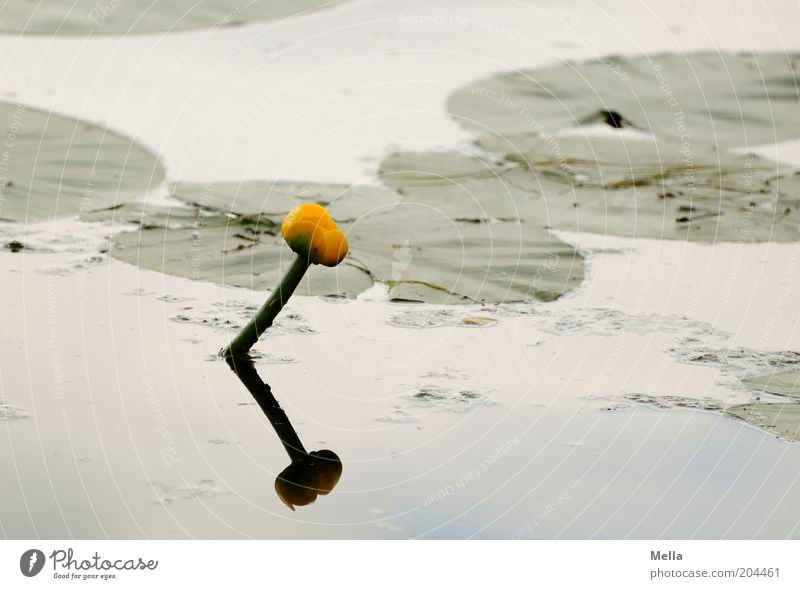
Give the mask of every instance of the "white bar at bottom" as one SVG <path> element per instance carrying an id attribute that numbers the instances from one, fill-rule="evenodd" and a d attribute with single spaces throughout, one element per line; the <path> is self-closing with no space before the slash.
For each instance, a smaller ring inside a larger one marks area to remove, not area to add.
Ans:
<path id="1" fill-rule="evenodd" d="M 12 541 L 0 541 L 0 587 L 164 587 L 188 586 L 191 582 L 203 587 L 221 583 L 230 588 L 299 586 L 320 589 L 327 587 L 463 587 L 612 587 L 616 588 L 723 587 L 800 587 L 798 559 L 800 544 L 796 541 L 331 541 Z M 21 569 L 37 565 L 21 558 L 33 549 L 44 555 L 45 561 L 39 573 L 28 578 Z"/>

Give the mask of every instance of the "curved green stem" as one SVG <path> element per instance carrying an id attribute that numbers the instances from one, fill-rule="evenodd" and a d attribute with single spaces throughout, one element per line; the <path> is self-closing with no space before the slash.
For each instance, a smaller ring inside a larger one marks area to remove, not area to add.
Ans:
<path id="1" fill-rule="evenodd" d="M 272 325 L 275 318 L 289 299 L 304 275 L 309 266 L 308 258 L 298 255 L 279 285 L 272 293 L 268 299 L 258 311 L 256 315 L 222 351 L 222 355 L 227 358 L 246 355 L 259 338 L 262 333 Z"/>

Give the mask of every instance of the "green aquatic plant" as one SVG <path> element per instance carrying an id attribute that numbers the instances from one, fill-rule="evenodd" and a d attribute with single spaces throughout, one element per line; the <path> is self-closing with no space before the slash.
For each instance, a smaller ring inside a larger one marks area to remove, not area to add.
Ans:
<path id="1" fill-rule="evenodd" d="M 746 385 L 762 391 L 781 396 L 800 398 L 800 370 L 791 370 L 787 371 L 770 373 L 748 378 L 743 381 Z"/>
<path id="2" fill-rule="evenodd" d="M 728 407 L 727 413 L 776 436 L 792 441 L 800 441 L 800 403 L 750 403 Z"/>
<path id="3" fill-rule="evenodd" d="M 247 354 L 263 332 L 271 326 L 275 318 L 292 295 L 311 264 L 320 264 L 332 267 L 338 265 L 348 253 L 348 244 L 347 239 L 334 222 L 325 208 L 318 204 L 309 203 L 296 206 L 287 214 L 281 226 L 281 232 L 286 242 L 297 256 L 278 286 L 258 311 L 253 319 L 248 323 L 222 352 L 225 357 L 240 356 Z"/>
<path id="4" fill-rule="evenodd" d="M 598 124 L 621 130 L 627 128 L 650 134 L 658 140 L 695 150 L 699 146 L 715 147 L 719 150 L 779 142 L 800 137 L 800 119 L 795 111 L 800 95 L 797 70 L 798 54 L 779 52 L 739 52 L 706 51 L 691 53 L 667 53 L 629 57 L 609 56 L 597 60 L 559 63 L 554 65 L 493 75 L 467 84 L 452 94 L 448 101 L 448 110 L 462 124 L 479 134 L 481 146 L 495 153 L 526 151 L 529 141 L 544 137 L 559 142 L 563 131 Z"/>
<path id="5" fill-rule="evenodd" d="M 164 170 L 157 156 L 130 139 L 110 131 L 102 126 L 36 109 L 22 104 L 0 102 L 0 132 L 4 138 L 0 156 L 0 219 L 16 221 L 31 221 L 89 213 L 94 210 L 119 206 L 144 194 L 160 184 L 164 177 Z"/>
<path id="6" fill-rule="evenodd" d="M 193 209 L 141 207 L 134 203 L 92 215 L 91 220 L 136 220 L 142 229 L 114 236 L 111 253 L 115 258 L 160 272 L 258 290 L 272 287 L 287 272 L 289 257 L 279 230 L 284 214 L 299 203 L 310 201 L 323 202 L 348 239 L 350 254 L 333 272 L 312 265 L 297 288 L 297 293 L 353 298 L 376 284 L 385 285 L 388 299 L 446 304 L 552 300 L 582 284 L 585 262 L 579 252 L 548 230 L 547 219 L 525 207 L 528 194 L 518 195 L 514 186 L 502 178 L 488 188 L 497 188 L 498 194 L 491 194 L 481 183 L 440 174 L 440 182 L 449 186 L 424 197 L 413 194 L 412 182 L 399 182 L 404 170 L 395 166 L 384 170 L 381 178 L 392 187 L 261 181 L 209 183 L 179 183 L 171 188 L 174 197 L 191 205 Z M 478 168 L 494 174 L 494 169 L 476 159 L 458 163 L 466 174 Z M 496 214 L 500 201 L 513 214 Z M 490 199 L 485 208 L 481 213 L 481 201 Z"/>
<path id="7" fill-rule="evenodd" d="M 138 33 L 165 32 L 205 28 L 212 32 L 219 28 L 240 25 L 248 22 L 280 18 L 335 4 L 337 0 L 273 0 L 265 1 L 243 0 L 159 0 L 155 2 L 137 2 L 117 0 L 48 0 L 44 2 L 34 2 L 27 0 L 8 0 L 3 4 L 0 22 L 0 32 L 8 32 L 30 34 L 112 34 L 129 35 Z"/>
<path id="8" fill-rule="evenodd" d="M 503 160 L 479 162 L 476 158 L 453 153 L 400 153 L 387 157 L 381 164 L 383 180 L 403 193 L 405 202 L 415 202 L 436 208 L 455 218 L 484 219 L 541 219 L 550 229 L 634 237 L 715 242 L 787 242 L 800 240 L 800 175 L 771 162 L 746 154 L 720 153 L 708 148 L 696 147 L 693 160 L 685 163 L 675 145 L 611 136 L 607 137 L 563 137 L 555 147 L 543 138 L 528 141 L 528 150 L 507 154 Z"/>
<path id="9" fill-rule="evenodd" d="M 116 258 L 164 273 L 255 289 L 269 288 L 285 271 L 285 246 L 278 232 L 282 215 L 300 202 L 324 202 L 349 239 L 351 254 L 333 273 L 310 269 L 297 288 L 302 294 L 354 297 L 377 284 L 386 288 L 389 300 L 452 304 L 553 300 L 581 285 L 585 259 L 553 229 L 630 237 L 718 242 L 787 242 L 800 240 L 800 174 L 783 164 L 732 148 L 754 143 L 800 137 L 800 125 L 793 112 L 797 90 L 791 55 L 698 53 L 686 55 L 658 55 L 573 64 L 494 76 L 464 87 L 450 97 L 449 111 L 478 135 L 481 156 L 445 152 L 395 153 L 382 160 L 378 174 L 383 187 L 268 181 L 175 184 L 171 190 L 174 197 L 196 208 L 195 220 L 186 213 L 127 204 L 106 213 L 111 218 L 139 218 L 142 230 L 115 236 L 111 254 Z"/>
<path id="10" fill-rule="evenodd" d="M 648 238 L 749 242 L 800 240 L 800 176 L 788 166 L 743 151 L 751 147 L 800 138 L 800 120 L 795 113 L 800 94 L 796 53 L 729 53 L 716 51 L 684 54 L 660 54 L 631 57 L 608 56 L 600 60 L 572 62 L 494 75 L 466 84 L 450 96 L 447 108 L 458 122 L 476 133 L 479 147 L 502 158 L 503 163 L 524 166 L 529 173 L 512 172 L 520 189 L 541 194 L 546 201 L 545 213 L 553 227 L 565 230 Z"/>
<path id="11" fill-rule="evenodd" d="M 727 413 L 761 429 L 785 439 L 796 441 L 800 441 L 800 402 L 773 403 L 756 401 L 751 403 L 735 405 L 726 409 Z M 789 371 L 773 372 L 752 377 L 743 380 L 744 384 L 757 390 L 795 400 L 800 398 L 800 370 L 787 370 Z"/>

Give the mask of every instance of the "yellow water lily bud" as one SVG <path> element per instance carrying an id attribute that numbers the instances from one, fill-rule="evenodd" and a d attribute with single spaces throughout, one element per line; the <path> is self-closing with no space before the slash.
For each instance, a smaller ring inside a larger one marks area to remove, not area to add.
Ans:
<path id="1" fill-rule="evenodd" d="M 283 236 L 290 248 L 299 255 L 307 258 L 310 263 L 328 266 L 336 266 L 342 261 L 349 251 L 349 247 L 346 237 L 338 228 L 326 209 L 318 204 L 302 204 L 297 206 L 286 215 L 281 226 Z"/>

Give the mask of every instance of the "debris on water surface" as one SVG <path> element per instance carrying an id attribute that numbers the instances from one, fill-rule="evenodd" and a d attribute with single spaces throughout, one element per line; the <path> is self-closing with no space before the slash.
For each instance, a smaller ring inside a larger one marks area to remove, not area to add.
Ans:
<path id="1" fill-rule="evenodd" d="M 602 411 L 613 411 L 631 408 L 635 405 L 644 405 L 663 410 L 676 409 L 695 409 L 711 411 L 720 411 L 726 408 L 726 404 L 716 399 L 705 397 L 698 398 L 670 395 L 653 395 L 641 393 L 627 393 L 627 394 L 588 398 L 588 400 L 599 400 L 612 401 L 598 408 Z"/>
<path id="2" fill-rule="evenodd" d="M 21 241 L 13 240 L 5 245 L 5 248 L 9 250 L 13 253 L 16 253 L 27 248 Z"/>
<path id="3" fill-rule="evenodd" d="M 27 411 L 21 408 L 11 405 L 0 399 L 0 421 L 9 421 L 28 417 Z"/>
<path id="4" fill-rule="evenodd" d="M 484 317 L 473 316 L 469 317 L 466 317 L 461 320 L 464 325 L 479 327 L 484 327 L 492 325 L 497 322 L 495 319 Z"/>
<path id="5" fill-rule="evenodd" d="M 437 411 L 453 413 L 461 413 L 468 412 L 480 406 L 491 406 L 495 402 L 479 391 L 468 389 L 454 389 L 437 385 L 423 385 L 404 396 L 401 403 L 392 407 L 389 415 L 380 416 L 377 420 L 392 423 L 414 423 L 431 411 Z"/>
<path id="6" fill-rule="evenodd" d="M 742 376 L 755 373 L 762 373 L 765 368 L 789 368 L 800 364 L 800 352 L 790 351 L 761 351 L 741 347 L 726 349 L 717 349 L 700 346 L 683 345 L 684 342 L 668 351 L 677 356 L 679 362 L 706 364 L 719 366 L 723 372 L 732 372 Z"/>
<path id="7" fill-rule="evenodd" d="M 155 489 L 159 496 L 154 502 L 163 505 L 167 505 L 178 499 L 189 500 L 199 498 L 207 498 L 222 495 L 228 491 L 219 485 L 212 479 L 203 479 L 194 484 L 189 484 L 177 487 L 159 483 L 152 483 L 151 487 Z"/>

